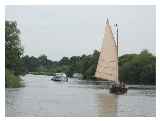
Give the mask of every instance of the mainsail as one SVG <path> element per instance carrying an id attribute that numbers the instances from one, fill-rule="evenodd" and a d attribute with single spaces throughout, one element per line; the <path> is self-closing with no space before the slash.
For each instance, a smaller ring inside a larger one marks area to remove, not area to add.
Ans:
<path id="1" fill-rule="evenodd" d="M 100 55 L 98 62 L 96 71 L 95 76 L 97 78 L 105 80 L 111 80 L 116 82 L 117 84 L 118 82 L 118 54 L 116 42 L 115 42 L 111 27 L 108 20 L 107 19 L 105 30 L 103 41 L 103 42 Z"/>

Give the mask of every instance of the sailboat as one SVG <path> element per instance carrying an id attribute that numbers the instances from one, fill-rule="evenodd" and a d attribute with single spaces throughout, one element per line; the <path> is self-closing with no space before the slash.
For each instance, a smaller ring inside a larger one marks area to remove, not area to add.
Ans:
<path id="1" fill-rule="evenodd" d="M 98 79 L 110 81 L 113 81 L 112 87 L 110 89 L 110 93 L 121 94 L 123 94 L 127 92 L 127 88 L 126 88 L 124 83 L 118 79 L 118 26 L 116 23 L 116 32 L 117 38 L 116 36 L 117 43 L 115 40 L 113 34 L 112 29 L 110 25 L 109 21 L 107 18 L 105 29 L 103 41 L 101 49 L 100 56 L 98 62 L 96 71 L 95 76 Z"/>

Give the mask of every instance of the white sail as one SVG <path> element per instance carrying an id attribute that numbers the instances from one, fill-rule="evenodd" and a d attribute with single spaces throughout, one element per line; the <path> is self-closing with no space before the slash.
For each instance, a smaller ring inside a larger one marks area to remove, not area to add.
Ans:
<path id="1" fill-rule="evenodd" d="M 111 27 L 109 24 L 109 22 L 107 21 L 105 29 L 104 38 L 103 37 L 103 42 L 100 55 L 98 62 L 96 71 L 95 76 L 95 77 L 100 79 L 116 81 L 118 84 L 118 58 L 116 42 L 115 42 Z"/>

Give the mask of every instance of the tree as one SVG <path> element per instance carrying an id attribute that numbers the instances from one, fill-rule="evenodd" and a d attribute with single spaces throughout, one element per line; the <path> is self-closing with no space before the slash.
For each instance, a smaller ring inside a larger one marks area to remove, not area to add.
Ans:
<path id="1" fill-rule="evenodd" d="M 38 58 L 40 65 L 44 66 L 47 65 L 47 56 L 44 54 L 38 57 Z"/>
<path id="2" fill-rule="evenodd" d="M 156 73 L 155 71 L 156 65 L 155 67 L 156 60 L 155 56 L 150 53 L 146 50 L 144 50 L 139 54 L 131 54 L 125 55 L 120 57 L 119 62 L 120 63 L 119 74 L 120 80 L 125 81 L 129 84 L 155 84 L 156 80 L 155 77 Z"/>
<path id="3" fill-rule="evenodd" d="M 70 61 L 68 57 L 64 57 L 58 62 L 62 65 L 65 65 L 70 64 Z"/>
<path id="4" fill-rule="evenodd" d="M 37 71 L 37 69 L 40 65 L 39 61 L 36 57 L 32 56 L 30 58 L 27 54 L 26 56 L 22 57 L 23 65 L 25 67 L 25 71 L 26 73 L 29 72 Z"/>
<path id="5" fill-rule="evenodd" d="M 18 75 L 22 71 L 18 71 L 21 69 L 21 57 L 23 54 L 23 49 L 21 45 L 21 41 L 19 35 L 20 35 L 20 31 L 17 27 L 17 23 L 14 21 L 6 21 L 5 24 L 5 59 L 6 59 L 5 63 L 5 67 L 12 70 L 13 72 L 14 70 L 14 73 Z"/>

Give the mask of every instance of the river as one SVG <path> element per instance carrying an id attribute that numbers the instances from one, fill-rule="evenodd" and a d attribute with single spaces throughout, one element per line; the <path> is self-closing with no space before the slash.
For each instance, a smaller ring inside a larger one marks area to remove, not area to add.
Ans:
<path id="1" fill-rule="evenodd" d="M 29 74 L 22 77 L 24 81 L 25 87 L 19 88 L 6 88 L 6 116 L 12 117 L 17 116 L 114 116 L 152 116 L 156 116 L 156 93 L 155 88 L 147 89 L 129 89 L 127 94 L 123 95 L 113 95 L 109 93 L 109 91 L 103 83 L 80 83 L 85 81 L 75 79 L 71 79 L 67 82 L 57 82 L 51 81 L 51 76 L 37 75 L 33 75 Z"/>

